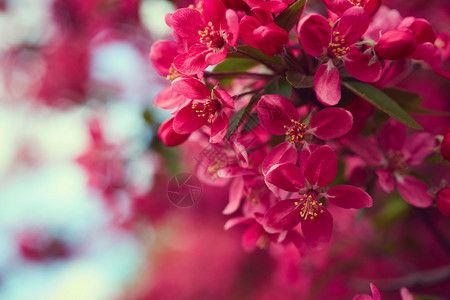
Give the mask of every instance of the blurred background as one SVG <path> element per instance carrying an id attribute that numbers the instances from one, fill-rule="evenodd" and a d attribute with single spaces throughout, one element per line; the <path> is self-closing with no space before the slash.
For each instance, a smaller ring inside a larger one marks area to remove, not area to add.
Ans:
<path id="1" fill-rule="evenodd" d="M 303 272 L 312 276 L 301 278 L 298 272 L 298 254 L 294 249 L 270 251 L 286 251 L 282 260 L 275 261 L 268 251 L 245 252 L 240 245 L 241 231 L 222 231 L 226 219 L 221 213 L 228 200 L 226 182 L 210 188 L 198 183 L 200 201 L 192 208 L 180 208 L 169 201 L 167 186 L 170 179 L 180 172 L 192 172 L 195 164 L 192 153 L 200 153 L 199 149 L 186 144 L 183 151 L 165 148 L 155 135 L 159 125 L 169 114 L 152 106 L 153 97 L 169 83 L 155 72 L 148 60 L 149 49 L 155 40 L 170 37 L 171 31 L 164 21 L 164 15 L 187 5 L 190 1 L 140 0 L 0 0 L 0 300 L 74 300 L 202 299 L 289 299 L 297 297 L 299 290 L 308 290 L 308 299 L 319 296 L 324 290 L 333 291 L 344 299 L 350 295 L 349 290 L 340 288 L 341 279 L 330 283 L 330 260 L 318 254 L 313 261 L 302 261 Z M 403 15 L 419 12 L 424 16 L 433 15 L 432 24 L 442 31 L 448 19 L 448 2 L 410 1 L 404 7 Z M 368 282 L 355 282 L 355 290 L 368 291 Z M 347 251 L 335 254 L 334 260 L 353 254 Z M 437 244 L 435 257 L 445 256 Z M 341 264 L 333 272 L 343 269 Z"/>

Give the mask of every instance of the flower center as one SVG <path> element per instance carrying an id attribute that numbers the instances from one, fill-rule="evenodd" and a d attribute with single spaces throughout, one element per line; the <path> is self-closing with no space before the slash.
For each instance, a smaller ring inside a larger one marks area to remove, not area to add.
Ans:
<path id="1" fill-rule="evenodd" d="M 334 31 L 333 34 L 331 41 L 329 45 L 329 52 L 330 56 L 337 57 L 335 58 L 341 59 L 341 57 L 345 55 L 350 51 L 349 47 L 344 46 L 345 42 L 345 39 L 340 37 L 340 32 Z"/>
<path id="2" fill-rule="evenodd" d="M 284 128 L 287 129 L 285 135 L 289 137 L 292 144 L 294 144 L 298 143 L 303 144 L 304 142 L 304 138 L 306 134 L 305 130 L 306 132 L 307 125 L 304 124 L 295 120 L 291 119 L 291 121 L 292 125 L 288 128 L 288 126 L 284 125 Z"/>
<path id="3" fill-rule="evenodd" d="M 205 44 L 209 47 L 215 49 L 219 49 L 223 47 L 225 43 L 223 36 L 220 31 L 215 30 L 214 26 L 213 26 L 212 22 L 208 22 L 207 26 L 205 27 L 204 31 L 199 30 L 198 33 L 200 37 L 199 41 L 201 42 L 199 43 Z"/>
<path id="4" fill-rule="evenodd" d="M 353 6 L 362 7 L 362 0 L 349 0 L 349 1 Z"/>
<path id="5" fill-rule="evenodd" d="M 220 109 L 220 105 L 219 101 L 215 100 L 208 99 L 204 102 L 196 101 L 192 104 L 192 109 L 194 109 L 197 114 L 198 117 L 203 118 L 207 118 L 207 122 L 211 124 L 214 120 L 216 115 L 216 112 Z"/>
<path id="6" fill-rule="evenodd" d="M 167 80 L 171 81 L 181 76 L 182 76 L 174 67 L 173 62 L 169 69 L 169 73 L 166 78 Z"/>
<path id="7" fill-rule="evenodd" d="M 388 169 L 392 171 L 402 171 L 407 169 L 406 159 L 403 153 L 399 151 L 396 151 L 390 154 L 389 160 Z"/>
<path id="8" fill-rule="evenodd" d="M 303 194 L 301 198 L 296 202 L 295 203 L 296 206 L 300 207 L 300 216 L 306 221 L 309 216 L 312 221 L 319 213 L 323 213 L 323 208 L 322 210 L 323 203 L 320 202 L 317 197 L 317 193 L 314 191 L 306 194 Z"/>

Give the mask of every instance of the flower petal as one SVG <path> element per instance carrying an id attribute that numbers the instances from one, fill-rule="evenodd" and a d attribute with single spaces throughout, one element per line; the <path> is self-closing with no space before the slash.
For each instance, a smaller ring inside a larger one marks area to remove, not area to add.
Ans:
<path id="1" fill-rule="evenodd" d="M 326 108 L 316 113 L 312 118 L 309 125 L 313 134 L 317 137 L 321 139 L 326 140 L 340 137 L 344 135 L 349 132 L 352 127 L 353 123 L 353 118 L 352 113 L 342 108 L 333 107 L 331 108 Z"/>
<path id="2" fill-rule="evenodd" d="M 226 214 L 231 214 L 233 213 L 239 208 L 243 194 L 244 185 L 244 181 L 242 177 L 236 177 L 232 182 L 230 186 L 229 199 L 229 201 L 227 205 L 224 209 L 222 213 L 228 215 Z"/>
<path id="3" fill-rule="evenodd" d="M 361 36 L 365 33 L 368 27 L 370 22 L 369 17 L 363 8 L 359 7 L 352 7 L 344 12 L 338 24 L 333 31 L 335 32 L 339 32 L 341 38 L 345 39 L 344 45 L 352 45 L 359 40 Z"/>
<path id="4" fill-rule="evenodd" d="M 276 164 L 281 164 L 288 163 L 295 164 L 297 160 L 297 152 L 295 147 L 292 143 L 288 142 L 283 142 L 272 149 L 265 158 L 262 163 L 262 171 L 265 176 L 270 169 L 270 168 Z"/>
<path id="5" fill-rule="evenodd" d="M 173 125 L 174 131 L 180 134 L 186 134 L 191 133 L 206 124 L 207 124 L 207 120 L 208 116 L 203 117 L 199 117 L 197 112 L 193 109 L 191 104 L 189 104 L 182 108 L 177 114 L 174 119 Z"/>
<path id="6" fill-rule="evenodd" d="M 298 25 L 298 31 L 299 41 L 302 46 L 304 51 L 308 54 L 312 56 L 318 57 L 324 54 L 330 42 L 331 36 L 331 28 L 327 19 L 320 15 L 316 14 L 311 14 L 303 18 L 302 18 Z"/>
<path id="7" fill-rule="evenodd" d="M 361 189 L 353 186 L 347 185 L 339 185 L 331 188 L 325 192 L 331 197 L 327 197 L 328 201 L 339 207 L 348 209 L 352 208 L 355 209 L 359 209 L 373 206 L 373 201 L 370 195 Z"/>
<path id="8" fill-rule="evenodd" d="M 283 126 L 288 126 L 291 124 L 291 120 L 298 121 L 300 117 L 296 109 L 290 100 L 280 95 L 263 95 L 257 105 L 257 110 L 258 116 L 263 126 L 267 129 L 269 133 L 279 135 L 286 133 L 286 128 Z"/>
<path id="9" fill-rule="evenodd" d="M 324 187 L 328 185 L 333 181 L 336 176 L 337 172 L 337 160 L 336 155 L 331 147 L 325 145 L 318 148 L 312 152 L 307 161 L 304 174 L 309 183 L 315 188 L 320 187 Z"/>
<path id="10" fill-rule="evenodd" d="M 433 148 L 437 147 L 436 146 L 436 139 L 430 134 L 426 132 L 422 132 L 420 133 L 412 134 L 407 137 L 402 151 L 407 157 L 407 163 L 410 165 L 419 165 L 428 156 L 433 153 Z"/>
<path id="11" fill-rule="evenodd" d="M 177 93 L 184 96 L 189 99 L 201 100 L 206 99 L 211 99 L 211 92 L 205 84 L 198 80 L 192 78 L 186 77 L 181 77 L 174 80 L 172 84 L 172 90 Z"/>
<path id="12" fill-rule="evenodd" d="M 332 106 L 338 104 L 341 97 L 341 92 L 340 77 L 338 69 L 334 66 L 332 61 L 330 59 L 327 63 L 321 65 L 316 72 L 314 78 L 314 87 L 318 100 L 323 104 L 328 106 Z"/>
<path id="13" fill-rule="evenodd" d="M 433 202 L 433 198 L 427 193 L 428 189 L 427 185 L 422 181 L 414 177 L 406 175 L 406 176 L 397 176 L 397 188 L 399 192 L 406 202 L 412 205 L 417 207 L 424 208 L 431 206 Z"/>
<path id="14" fill-rule="evenodd" d="M 267 182 L 276 186 L 284 190 L 292 192 L 297 192 L 301 188 L 305 186 L 304 176 L 300 170 L 295 164 L 289 163 L 281 164 L 272 168 L 267 174 L 265 178 Z"/>
<path id="15" fill-rule="evenodd" d="M 173 147 L 179 145 L 185 141 L 186 141 L 190 134 L 179 134 L 175 132 L 173 128 L 173 124 L 174 118 L 171 118 L 163 122 L 159 128 L 157 133 L 158 137 L 165 145 L 169 147 Z"/>
<path id="16" fill-rule="evenodd" d="M 372 55 L 366 54 L 360 52 L 354 47 L 352 47 L 350 52 L 347 54 L 343 60 L 346 71 L 352 76 L 359 80 L 366 82 L 374 82 L 378 81 L 381 77 L 382 71 L 382 67 L 380 61 L 378 60 L 371 64 L 370 63 L 373 57 Z"/>
<path id="17" fill-rule="evenodd" d="M 217 143 L 221 142 L 224 138 L 228 130 L 229 126 L 229 120 L 228 116 L 224 113 L 220 112 L 212 124 L 211 129 L 211 134 L 209 142 L 212 143 Z"/>
<path id="18" fill-rule="evenodd" d="M 393 177 L 390 172 L 386 169 L 385 168 L 381 168 L 376 170 L 376 173 L 378 177 L 378 181 L 381 187 L 386 193 L 390 193 L 394 190 L 395 186 L 395 181 Z"/>
<path id="19" fill-rule="evenodd" d="M 328 209 L 323 208 L 323 212 L 320 213 L 313 219 L 302 220 L 301 225 L 304 237 L 310 246 L 313 250 L 319 250 L 325 247 L 329 242 L 331 238 L 333 226 L 333 219 L 331 215 L 327 210 Z"/>
<path id="20" fill-rule="evenodd" d="M 351 150 L 356 154 L 369 166 L 378 166 L 382 164 L 384 159 L 383 153 L 377 144 L 373 141 L 366 137 L 359 135 L 353 139 L 349 140 L 348 145 Z"/>
<path id="21" fill-rule="evenodd" d="M 298 206 L 295 204 L 297 200 L 292 199 L 288 200 L 282 200 L 278 202 L 267 211 L 262 221 L 262 224 L 265 230 L 269 233 L 275 233 L 283 231 L 288 230 L 296 226 L 300 221 L 301 217 L 299 213 Z"/>

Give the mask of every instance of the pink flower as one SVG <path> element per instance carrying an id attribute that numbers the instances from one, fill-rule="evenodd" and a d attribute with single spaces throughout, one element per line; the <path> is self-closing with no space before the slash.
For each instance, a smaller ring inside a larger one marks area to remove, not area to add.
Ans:
<path id="1" fill-rule="evenodd" d="M 272 15 L 260 8 L 254 8 L 252 11 L 252 16 L 244 16 L 241 21 L 240 26 L 240 34 L 245 43 L 246 43 L 252 47 L 259 49 L 264 53 L 268 55 L 273 56 L 280 52 L 284 46 L 289 42 L 288 34 L 285 30 L 274 23 Z"/>
<path id="2" fill-rule="evenodd" d="M 306 53 L 312 56 L 319 57 L 323 56 L 327 57 L 328 62 L 320 66 L 316 72 L 314 78 L 314 86 L 318 99 L 322 104 L 331 106 L 337 104 L 341 97 L 339 72 L 333 63 L 333 59 L 341 59 L 347 72 L 357 79 L 367 82 L 374 82 L 379 80 L 382 70 L 381 63 L 377 61 L 371 63 L 372 55 L 361 53 L 354 45 L 361 37 L 367 29 L 369 24 L 369 18 L 365 11 L 360 7 L 353 7 L 346 10 L 335 26 L 332 28 L 327 19 L 320 15 L 314 14 L 309 15 L 301 20 L 298 26 L 299 41 Z"/>
<path id="3" fill-rule="evenodd" d="M 174 63 L 175 68 L 180 72 L 187 75 L 196 75 L 201 77 L 205 68 L 209 65 L 214 65 L 219 63 L 225 59 L 228 52 L 227 45 L 233 47 L 238 37 L 239 26 L 238 23 L 238 17 L 235 11 L 226 8 L 220 0 L 204 0 L 202 7 L 201 12 L 195 9 L 187 8 L 178 9 L 172 16 L 171 20 L 173 27 L 174 35 L 179 37 L 181 41 L 190 45 L 189 50 L 185 53 L 179 55 L 175 58 Z"/>
<path id="4" fill-rule="evenodd" d="M 272 233 L 288 230 L 294 227 L 300 222 L 305 239 L 312 249 L 322 248 L 331 238 L 333 223 L 332 216 L 324 206 L 321 199 L 323 198 L 335 205 L 347 209 L 351 208 L 358 209 L 372 206 L 372 198 L 364 191 L 356 187 L 345 185 L 340 185 L 325 189 L 333 181 L 337 173 L 337 159 L 333 150 L 328 146 L 320 146 L 313 149 L 311 153 L 303 149 L 299 158 L 300 170 L 294 163 L 286 163 L 273 166 L 266 176 L 268 182 L 286 191 L 299 193 L 299 198 L 284 200 L 279 201 L 266 212 L 262 224 L 267 232 Z"/>
<path id="5" fill-rule="evenodd" d="M 177 78 L 172 84 L 172 90 L 192 101 L 178 111 L 173 122 L 173 128 L 176 133 L 181 134 L 190 134 L 204 125 L 211 124 L 211 133 L 210 142 L 215 143 L 220 142 L 223 138 L 228 130 L 229 122 L 228 116 L 221 110 L 225 107 L 233 109 L 234 105 L 233 99 L 226 91 L 215 88 L 211 91 L 203 83 L 196 79 L 184 77 L 185 78 Z"/>
<path id="6" fill-rule="evenodd" d="M 362 136 L 359 136 L 349 142 L 348 146 L 365 161 L 368 166 L 379 167 L 376 171 L 381 188 L 388 193 L 392 192 L 397 184 L 397 189 L 406 202 L 414 206 L 423 208 L 428 207 L 432 204 L 433 200 L 431 196 L 427 193 L 428 189 L 427 185 L 422 181 L 409 175 L 409 167 L 419 165 L 432 151 L 435 146 L 435 138 L 426 132 L 417 133 L 406 137 L 406 127 L 402 124 L 396 121 L 390 120 L 380 131 L 378 135 L 378 141 L 382 149 L 372 140 Z"/>
<path id="7" fill-rule="evenodd" d="M 341 17 L 345 12 L 347 10 L 353 7 L 362 7 L 366 12 L 369 16 L 373 16 L 377 12 L 381 5 L 382 0 L 321 0 L 327 7 L 331 11 Z"/>
<path id="8" fill-rule="evenodd" d="M 342 108 L 332 107 L 334 108 L 326 108 L 316 113 L 311 119 L 308 125 L 300 122 L 300 116 L 297 110 L 290 100 L 280 95 L 271 95 L 267 94 L 262 96 L 257 105 L 257 111 L 259 119 L 268 132 L 275 135 L 285 135 L 292 144 L 303 144 L 307 135 L 311 134 L 320 139 L 326 140 L 340 137 L 344 135 L 351 129 L 353 122 L 353 117 L 350 112 Z"/>

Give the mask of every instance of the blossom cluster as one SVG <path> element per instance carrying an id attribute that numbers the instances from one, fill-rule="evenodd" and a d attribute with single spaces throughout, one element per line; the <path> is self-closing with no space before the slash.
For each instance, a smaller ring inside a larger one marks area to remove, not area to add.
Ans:
<path id="1" fill-rule="evenodd" d="M 426 19 L 411 17 L 401 17 L 398 11 L 382 6 L 381 0 L 355 1 L 322 1 L 327 10 L 327 17 L 305 9 L 306 1 L 246 1 L 201 0 L 188 7 L 178 9 L 164 18 L 173 31 L 173 39 L 156 41 L 152 46 L 149 59 L 160 75 L 165 76 L 171 83 L 153 100 L 156 106 L 170 111 L 173 116 L 161 125 L 157 134 L 166 146 L 176 146 L 186 142 L 200 144 L 208 150 L 200 153 L 197 175 L 207 184 L 221 186 L 229 184 L 229 202 L 222 213 L 229 216 L 225 230 L 240 224 L 247 227 L 241 240 L 244 249 L 266 248 L 272 245 L 294 245 L 303 256 L 327 247 L 333 235 L 334 220 L 332 210 L 337 207 L 349 210 L 359 210 L 362 217 L 374 204 L 373 193 L 398 193 L 407 204 L 418 209 L 437 207 L 442 214 L 449 216 L 449 194 L 444 172 L 427 179 L 421 174 L 427 161 L 433 160 L 444 166 L 448 158 L 448 131 L 443 139 L 445 128 L 423 128 L 408 114 L 420 112 L 433 119 L 433 111 L 425 110 L 411 103 L 415 94 L 395 86 L 420 68 L 450 79 L 446 66 L 450 52 L 450 36 L 444 32 L 436 32 Z"/>
<path id="2" fill-rule="evenodd" d="M 410 132 L 407 127 L 422 128 L 384 91 L 399 78 L 407 76 L 413 66 L 428 68 L 447 78 L 449 74 L 442 67 L 450 52 L 449 34 L 435 32 L 428 20 L 411 17 L 391 17 L 394 11 L 382 6 L 380 1 L 323 1 L 328 10 L 328 17 L 304 11 L 305 1 L 238 1 L 202 0 L 187 8 L 181 8 L 166 17 L 166 22 L 173 30 L 173 40 L 161 40 L 153 44 L 149 58 L 157 71 L 172 83 L 153 100 L 156 106 L 171 110 L 173 116 L 161 125 L 158 135 L 167 146 L 176 146 L 186 141 L 207 137 L 217 153 L 227 154 L 202 161 L 209 182 L 224 179 L 231 181 L 229 203 L 222 212 L 229 216 L 241 209 L 241 213 L 231 218 L 225 225 L 226 229 L 241 223 L 250 224 L 243 238 L 245 248 L 266 247 L 271 243 L 294 243 L 303 253 L 325 247 L 332 237 L 333 217 L 326 207 L 330 204 L 347 209 L 363 209 L 373 206 L 372 196 L 366 192 L 376 185 L 389 194 L 396 189 L 408 204 L 420 208 L 432 207 L 438 197 L 438 207 L 448 216 L 448 198 L 431 194 L 429 185 L 410 172 L 412 167 L 420 165 L 428 157 L 436 155 L 439 143 L 435 135 L 425 131 Z M 340 159 L 354 158 L 361 162 L 359 167 L 369 170 L 370 183 L 360 185 L 334 184 L 338 169 L 338 154 Z M 393 117 L 375 126 L 367 121 L 374 115 L 373 105 Z M 344 99 L 342 88 L 355 94 Z M 364 100 L 369 101 L 359 108 L 357 103 Z M 222 79 L 231 78 L 231 83 Z M 244 6 L 235 7 L 238 2 Z"/>

